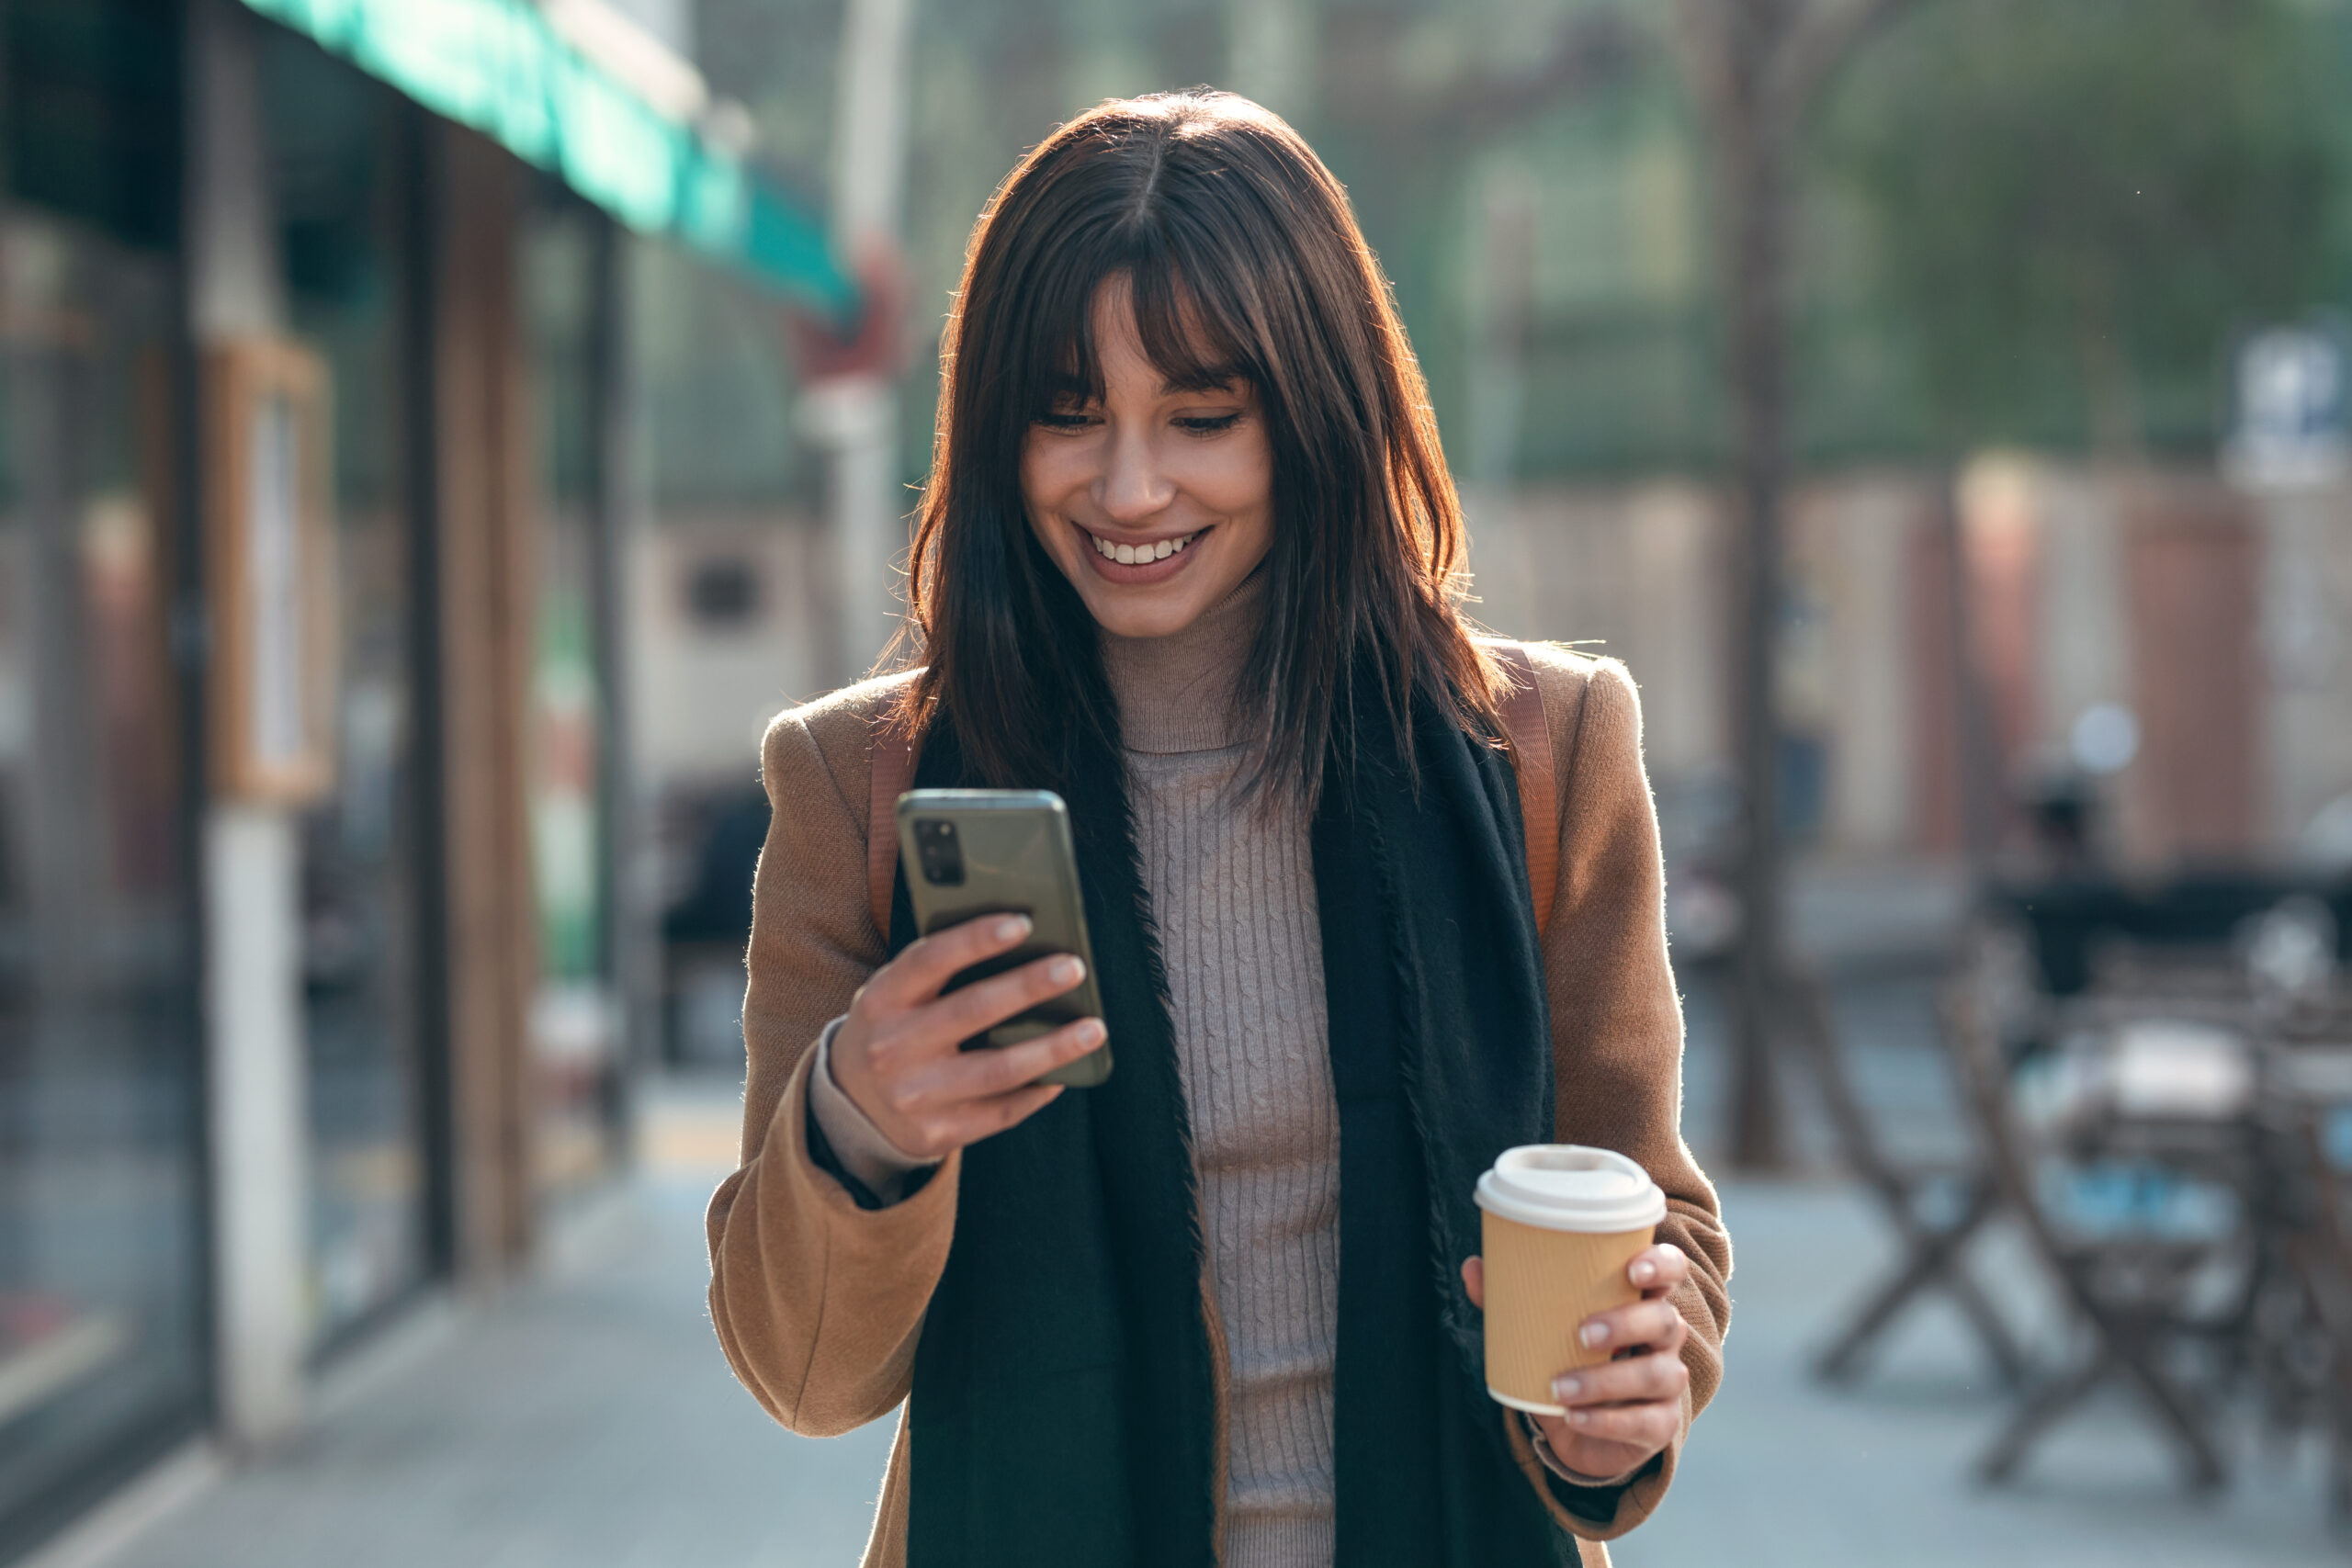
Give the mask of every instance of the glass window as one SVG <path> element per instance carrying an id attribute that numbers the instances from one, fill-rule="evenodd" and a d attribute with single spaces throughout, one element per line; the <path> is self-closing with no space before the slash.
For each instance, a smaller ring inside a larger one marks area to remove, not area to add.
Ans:
<path id="1" fill-rule="evenodd" d="M 0 207 L 0 1557 L 18 1529 L 96 1470 L 192 1420 L 202 1385 L 198 1138 L 199 1054 L 181 758 L 181 691 L 165 634 L 174 562 L 170 505 L 160 470 L 169 417 L 173 270 L 169 256 L 131 252 L 61 220 Z"/>

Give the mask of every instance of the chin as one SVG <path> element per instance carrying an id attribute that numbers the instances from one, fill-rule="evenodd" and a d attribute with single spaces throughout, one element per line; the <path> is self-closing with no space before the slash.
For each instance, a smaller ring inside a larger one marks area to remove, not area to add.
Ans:
<path id="1" fill-rule="evenodd" d="M 1115 592 L 1087 597 L 1088 607 L 1100 626 L 1114 635 L 1133 638 L 1149 638 L 1174 635 L 1193 624 L 1209 607 L 1187 584 L 1185 592 Z"/>

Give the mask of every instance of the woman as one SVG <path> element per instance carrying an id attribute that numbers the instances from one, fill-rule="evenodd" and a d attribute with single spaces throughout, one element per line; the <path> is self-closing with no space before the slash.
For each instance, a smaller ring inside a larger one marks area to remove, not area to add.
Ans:
<path id="1" fill-rule="evenodd" d="M 1473 642 L 1457 608 L 1461 522 L 1415 361 L 1338 185 L 1287 125 L 1244 99 L 1199 92 L 1107 104 L 1064 126 L 1016 169 L 978 227 L 945 342 L 939 434 L 915 546 L 910 615 L 926 663 L 781 716 L 763 744 L 774 824 L 759 869 L 745 1019 L 750 1059 L 742 1163 L 711 1205 L 712 1318 L 736 1372 L 777 1418 L 800 1433 L 837 1434 L 906 1404 L 865 1561 L 869 1567 L 1221 1562 L 1232 1568 L 1574 1562 L 1654 1510 L 1719 1370 L 1730 1255 L 1712 1190 L 1679 1137 L 1680 1020 L 1663 934 L 1660 863 L 1631 684 L 1620 667 L 1551 649 L 1529 649 L 1556 772 L 1556 892 L 1537 919 L 1496 658 Z M 950 976 L 1021 941 L 1022 921 L 975 921 L 916 942 L 902 883 L 885 934 L 866 895 L 875 750 L 921 741 L 917 784 L 1056 788 L 1069 801 L 1105 1015 L 1006 1050 L 961 1053 L 958 1043 L 1079 980 L 1076 959 L 1047 959 L 943 997 Z M 1630 1266 L 1644 1299 L 1584 1326 L 1620 1359 L 1560 1382 L 1566 1417 L 1525 1418 L 1487 1399 L 1480 1371 L 1476 1177 L 1504 1146 L 1553 1140 L 1611 1146 L 1641 1161 L 1670 1200 L 1657 1244 Z M 1108 1083 L 1071 1093 L 1034 1080 L 1103 1042 L 1117 1064 Z"/>

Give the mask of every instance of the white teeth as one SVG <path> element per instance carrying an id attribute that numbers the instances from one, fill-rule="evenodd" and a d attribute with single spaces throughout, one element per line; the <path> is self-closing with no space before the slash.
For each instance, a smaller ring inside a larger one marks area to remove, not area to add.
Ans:
<path id="1" fill-rule="evenodd" d="M 1176 539 L 1164 539 L 1144 545 L 1116 544 L 1090 533 L 1089 537 L 1101 555 L 1122 564 L 1136 564 L 1165 558 L 1186 548 L 1197 537 L 1197 534 Z"/>

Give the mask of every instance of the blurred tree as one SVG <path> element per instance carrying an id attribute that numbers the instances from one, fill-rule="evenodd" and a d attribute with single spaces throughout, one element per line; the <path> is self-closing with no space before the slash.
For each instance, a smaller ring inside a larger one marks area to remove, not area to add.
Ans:
<path id="1" fill-rule="evenodd" d="M 2338 118 L 2319 69 L 2325 22 L 2295 0 L 1932 0 L 1847 78 L 1823 127 L 1822 154 L 1863 199 L 1886 303 L 1910 338 L 1920 394 L 1954 445 L 2062 437 L 2120 454 L 2211 438 L 2218 355 L 2236 331 L 2305 311 L 2322 297 L 2341 175 Z"/>
<path id="2" fill-rule="evenodd" d="M 1736 885 L 1742 915 L 1730 1009 L 1733 1052 L 1730 1146 L 1735 1166 L 1765 1170 L 1785 1163 L 1783 1130 L 1772 1066 L 1774 1039 L 1816 1025 L 1792 980 L 1784 933 L 1784 861 L 1777 784 L 1781 750 L 1779 695 L 1780 631 L 1784 597 L 1783 510 L 1789 474 L 1791 243 L 1798 210 L 1796 176 L 1799 134 L 1826 85 L 1868 34 L 1917 0 L 1679 0 L 1676 40 L 1699 114 L 1713 169 L 1720 286 L 1724 304 L 1724 369 L 1731 419 L 1736 550 L 1731 682 L 1742 804 Z"/>

